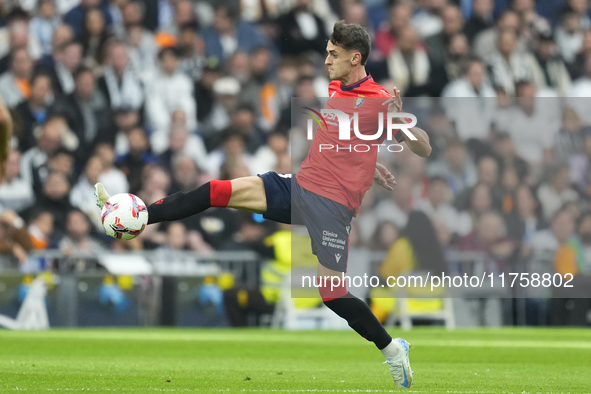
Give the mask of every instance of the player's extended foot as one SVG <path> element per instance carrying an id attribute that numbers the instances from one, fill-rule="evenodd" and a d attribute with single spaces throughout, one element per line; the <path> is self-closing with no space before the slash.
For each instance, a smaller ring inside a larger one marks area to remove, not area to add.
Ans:
<path id="1" fill-rule="evenodd" d="M 387 359 L 384 363 L 388 364 L 391 373 L 397 388 L 411 388 L 413 381 L 413 373 L 410 367 L 409 354 L 410 343 L 401 338 L 396 338 L 392 341 L 399 346 L 399 351 L 396 356 Z"/>
<path id="2" fill-rule="evenodd" d="M 105 204 L 110 197 L 110 196 L 106 191 L 102 183 L 97 183 L 93 186 L 95 187 L 95 196 L 97 199 L 97 206 L 102 209 Z"/>

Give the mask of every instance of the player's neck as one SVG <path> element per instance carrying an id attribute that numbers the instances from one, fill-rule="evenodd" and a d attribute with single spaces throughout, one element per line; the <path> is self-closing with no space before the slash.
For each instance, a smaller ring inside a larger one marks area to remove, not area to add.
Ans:
<path id="1" fill-rule="evenodd" d="M 343 86 L 347 86 L 355 83 L 361 80 L 366 77 L 367 77 L 367 73 L 364 67 L 359 67 L 359 68 L 352 70 L 352 72 L 340 79 L 341 82 Z"/>

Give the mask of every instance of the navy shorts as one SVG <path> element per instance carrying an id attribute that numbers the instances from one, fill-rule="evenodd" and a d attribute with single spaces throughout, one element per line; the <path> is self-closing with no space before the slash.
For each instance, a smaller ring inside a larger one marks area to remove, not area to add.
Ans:
<path id="1" fill-rule="evenodd" d="M 302 188 L 297 182 L 295 177 L 290 174 L 279 174 L 274 171 L 258 175 L 263 180 L 267 203 L 267 210 L 262 216 L 267 219 L 288 224 L 304 224 L 308 230 L 311 240 L 312 252 L 317 256 L 319 261 L 324 267 L 341 272 L 346 272 L 348 257 L 349 236 L 354 210 L 349 210 L 346 206 Z"/>

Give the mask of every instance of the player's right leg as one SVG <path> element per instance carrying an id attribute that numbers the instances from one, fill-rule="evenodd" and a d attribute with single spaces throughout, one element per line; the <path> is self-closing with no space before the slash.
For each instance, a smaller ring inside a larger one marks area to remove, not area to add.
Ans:
<path id="1" fill-rule="evenodd" d="M 148 224 L 178 220 L 200 213 L 211 207 L 223 207 L 234 208 L 246 211 L 265 214 L 268 219 L 286 223 L 290 223 L 291 212 L 290 207 L 291 174 L 278 174 L 273 171 L 257 176 L 244 177 L 231 180 L 213 180 L 189 192 L 178 192 L 155 202 L 147 207 L 148 213 Z M 102 208 L 109 197 L 102 184 L 98 183 L 95 186 L 95 194 L 97 198 L 97 205 Z"/>

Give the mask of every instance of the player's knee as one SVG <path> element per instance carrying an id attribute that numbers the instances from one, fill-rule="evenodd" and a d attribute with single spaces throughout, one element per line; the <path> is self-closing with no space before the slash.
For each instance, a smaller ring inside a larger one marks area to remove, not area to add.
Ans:
<path id="1" fill-rule="evenodd" d="M 346 283 L 336 283 L 336 281 L 326 280 L 322 277 L 317 278 L 318 282 L 318 287 L 319 293 L 324 303 L 331 301 L 335 299 L 340 298 L 348 294 Z"/>
<path id="2" fill-rule="evenodd" d="M 266 198 L 264 186 L 262 179 L 257 176 L 251 176 L 249 177 L 237 178 L 230 181 L 231 187 L 231 197 L 228 204 L 229 207 L 262 213 L 266 210 Z"/>

